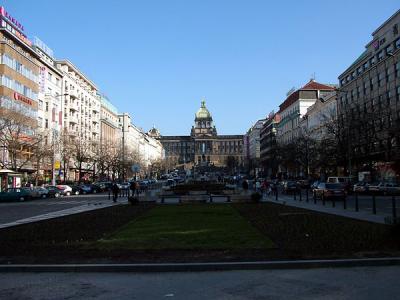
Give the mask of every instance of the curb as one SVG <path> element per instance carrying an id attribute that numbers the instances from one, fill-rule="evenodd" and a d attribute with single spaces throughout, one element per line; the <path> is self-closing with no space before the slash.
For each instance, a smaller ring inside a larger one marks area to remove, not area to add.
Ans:
<path id="1" fill-rule="evenodd" d="M 0 265 L 0 273 L 33 272 L 86 272 L 90 273 L 95 272 L 99 273 L 116 272 L 134 272 L 139 273 L 162 272 L 194 272 L 217 271 L 250 270 L 306 269 L 323 268 L 363 267 L 396 266 L 400 265 L 400 256 L 393 258 L 348 259 L 330 260 L 307 260 L 285 261 L 237 262 L 203 263 L 178 263 L 156 264 L 65 264 L 47 265 L 43 264 L 31 265 L 20 264 L 16 265 Z"/>

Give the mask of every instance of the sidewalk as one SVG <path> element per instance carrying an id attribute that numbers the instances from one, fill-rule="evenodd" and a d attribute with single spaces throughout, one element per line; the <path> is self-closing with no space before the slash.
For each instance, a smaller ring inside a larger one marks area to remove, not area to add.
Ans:
<path id="1" fill-rule="evenodd" d="M 280 204 L 302 208 L 319 212 L 341 216 L 354 219 L 376 223 L 382 224 L 386 224 L 385 219 L 389 215 L 375 215 L 367 212 L 361 211 L 358 212 L 347 209 L 345 210 L 341 207 L 342 203 L 338 202 L 336 203 L 337 207 L 332 207 L 329 202 L 324 206 L 320 204 L 314 204 L 314 203 L 311 197 L 307 203 L 303 198 L 301 202 L 297 197 L 297 201 L 294 200 L 292 195 L 278 195 L 278 201 L 275 200 L 275 196 L 272 195 L 268 197 L 264 197 L 262 201 Z"/>

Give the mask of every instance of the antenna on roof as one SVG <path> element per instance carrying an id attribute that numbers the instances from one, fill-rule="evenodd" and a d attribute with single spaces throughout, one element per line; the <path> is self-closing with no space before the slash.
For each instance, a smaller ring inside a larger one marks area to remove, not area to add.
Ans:
<path id="1" fill-rule="evenodd" d="M 316 73 L 314 71 L 311 75 L 311 80 L 314 81 L 315 81 L 316 77 Z"/>

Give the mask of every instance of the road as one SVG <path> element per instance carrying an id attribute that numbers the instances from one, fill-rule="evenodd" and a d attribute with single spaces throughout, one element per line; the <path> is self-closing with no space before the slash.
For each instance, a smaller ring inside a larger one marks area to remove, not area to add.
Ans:
<path id="1" fill-rule="evenodd" d="M 400 271 L 400 265 L 391 267 L 375 267 L 328 269 L 239 271 L 176 273 L 31 273 L 6 273 L 0 274 L 0 298 L 9 300 L 40 299 L 46 300 L 55 299 L 143 299 L 202 299 L 325 299 L 394 299 L 400 295 L 400 286 L 398 282 Z"/>
<path id="2" fill-rule="evenodd" d="M 98 203 L 108 203 L 113 200 L 108 200 L 108 194 L 92 194 L 90 195 L 82 195 L 65 197 L 34 200 L 23 202 L 14 202 L 0 203 L 0 224 L 8 223 L 19 220 L 35 216 L 79 206 Z"/>

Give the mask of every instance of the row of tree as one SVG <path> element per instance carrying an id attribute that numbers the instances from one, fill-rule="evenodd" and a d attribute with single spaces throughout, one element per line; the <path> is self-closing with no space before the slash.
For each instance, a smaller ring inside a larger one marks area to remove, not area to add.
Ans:
<path id="1" fill-rule="evenodd" d="M 0 162 L 0 167 L 4 169 L 10 169 L 17 172 L 29 170 L 34 176 L 37 184 L 43 170 L 52 171 L 56 161 L 60 161 L 60 166 L 64 179 L 76 177 L 69 174 L 71 170 L 77 171 L 78 175 L 78 180 L 81 181 L 84 173 L 90 172 L 92 179 L 107 179 L 126 178 L 132 175 L 131 168 L 132 164 L 138 164 L 144 167 L 143 162 L 138 152 L 126 146 L 124 150 L 121 143 L 116 144 L 97 141 L 86 140 L 72 134 L 65 130 L 59 133 L 50 129 L 40 130 L 32 130 L 36 125 L 31 119 L 27 118 L 24 114 L 10 110 L 6 111 L 2 110 L 0 117 L 0 145 L 1 149 Z"/>

